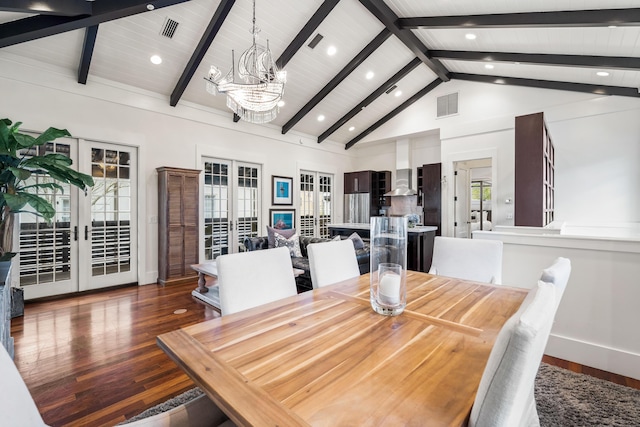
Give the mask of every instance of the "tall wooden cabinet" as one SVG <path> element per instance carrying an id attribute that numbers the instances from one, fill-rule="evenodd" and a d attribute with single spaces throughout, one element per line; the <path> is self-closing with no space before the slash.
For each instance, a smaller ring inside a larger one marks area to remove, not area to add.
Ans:
<path id="1" fill-rule="evenodd" d="M 427 164 L 417 168 L 418 186 L 418 205 L 422 205 L 423 209 L 423 224 L 437 226 L 436 235 L 440 236 L 442 232 L 441 228 L 442 218 L 442 190 L 441 163 Z"/>
<path id="2" fill-rule="evenodd" d="M 199 178 L 200 170 L 183 169 L 167 167 L 157 168 L 158 176 L 159 201 L 158 212 L 158 283 L 162 285 L 182 282 L 196 278 L 198 274 L 190 268 L 190 264 L 197 264 L 199 257 Z"/>
<path id="3" fill-rule="evenodd" d="M 554 221 L 554 166 L 555 150 L 544 119 L 543 112 L 516 117 L 515 122 L 515 196 L 514 225 L 522 226 L 542 227 Z"/>

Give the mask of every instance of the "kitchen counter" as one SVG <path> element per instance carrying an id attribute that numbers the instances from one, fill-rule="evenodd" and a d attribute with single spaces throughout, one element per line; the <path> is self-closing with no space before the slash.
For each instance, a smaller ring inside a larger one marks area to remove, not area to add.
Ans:
<path id="1" fill-rule="evenodd" d="M 416 226 L 412 228 L 408 228 L 407 257 L 407 269 L 417 271 L 426 272 L 430 269 L 433 252 L 433 244 L 436 232 L 438 228 L 435 226 L 424 225 L 422 226 Z M 355 232 L 363 239 L 368 240 L 370 236 L 370 223 L 343 223 L 341 224 L 329 224 L 328 226 L 331 238 L 337 235 L 344 236 L 348 236 Z"/>
<path id="2" fill-rule="evenodd" d="M 339 224 L 328 224 L 329 229 L 333 228 L 340 229 L 351 229 L 355 231 L 360 230 L 370 230 L 370 223 L 343 223 Z M 433 231 L 433 232 L 437 231 L 438 227 L 434 226 L 424 225 L 412 227 L 408 227 L 408 233 L 421 233 Z"/>

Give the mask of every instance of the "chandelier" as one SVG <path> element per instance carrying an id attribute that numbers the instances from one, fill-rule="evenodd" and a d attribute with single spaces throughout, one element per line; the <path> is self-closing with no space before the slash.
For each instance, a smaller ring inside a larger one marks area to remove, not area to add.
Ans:
<path id="1" fill-rule="evenodd" d="M 282 99 L 286 77 L 286 71 L 279 70 L 272 56 L 268 43 L 266 47 L 257 44 L 256 39 L 260 29 L 256 26 L 255 11 L 255 0 L 253 0 L 253 22 L 252 31 L 253 41 L 252 46 L 241 55 L 238 62 L 238 73 L 239 81 L 236 80 L 234 51 L 232 49 L 232 68 L 224 77 L 220 70 L 213 65 L 205 78 L 207 91 L 214 95 L 222 93 L 227 95 L 226 105 L 237 115 L 244 120 L 253 123 L 267 123 L 275 119 L 279 111 L 278 103 Z"/>

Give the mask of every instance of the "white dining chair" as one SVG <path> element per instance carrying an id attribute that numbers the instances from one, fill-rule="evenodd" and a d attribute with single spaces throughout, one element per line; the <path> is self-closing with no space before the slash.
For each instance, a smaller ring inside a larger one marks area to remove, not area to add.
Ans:
<path id="1" fill-rule="evenodd" d="M 359 276 L 360 271 L 352 239 L 345 239 L 343 240 L 326 242 L 309 244 L 307 248 L 312 284 L 314 289 Z"/>
<path id="2" fill-rule="evenodd" d="M 221 312 L 223 316 L 251 308 L 297 294 L 297 290 L 289 250 L 286 246 L 277 248 L 223 255 L 216 258 Z"/>
<path id="3" fill-rule="evenodd" d="M 571 273 L 571 263 L 568 258 L 558 257 L 551 266 L 543 270 L 540 280 L 554 284 L 557 292 L 556 300 L 558 305 L 559 305 Z"/>
<path id="4" fill-rule="evenodd" d="M 14 362 L 7 352 L 4 346 L 0 345 L 0 403 L 0 411 L 2 419 L 0 425 L 13 426 L 46 427 L 46 426 L 32 397 Z M 229 418 L 204 394 L 197 398 L 164 412 L 126 424 L 132 427 L 196 427 L 219 426 Z"/>
<path id="5" fill-rule="evenodd" d="M 471 412 L 469 423 L 469 427 L 511 427 L 539 425 L 539 421 L 533 391 L 534 382 L 549 335 L 557 306 L 555 284 L 539 281 L 537 287 L 532 289 L 518 311 L 504 324 L 497 337 L 484 370 Z"/>
<path id="6" fill-rule="evenodd" d="M 462 279 L 494 284 L 501 284 L 502 278 L 502 266 L 503 242 L 495 240 L 455 238 L 436 236 L 434 242 L 432 262 L 429 273 Z"/>

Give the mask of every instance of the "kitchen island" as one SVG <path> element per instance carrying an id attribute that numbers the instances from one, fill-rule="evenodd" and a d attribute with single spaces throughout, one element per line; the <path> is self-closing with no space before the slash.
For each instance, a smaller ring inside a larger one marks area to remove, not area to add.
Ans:
<path id="1" fill-rule="evenodd" d="M 416 271 L 427 272 L 431 266 L 433 251 L 433 244 L 437 228 L 436 226 L 417 226 L 408 228 L 407 257 L 407 269 Z M 363 239 L 368 240 L 370 236 L 370 223 L 344 223 L 340 224 L 329 224 L 330 237 L 338 236 L 348 236 L 355 232 Z"/>

